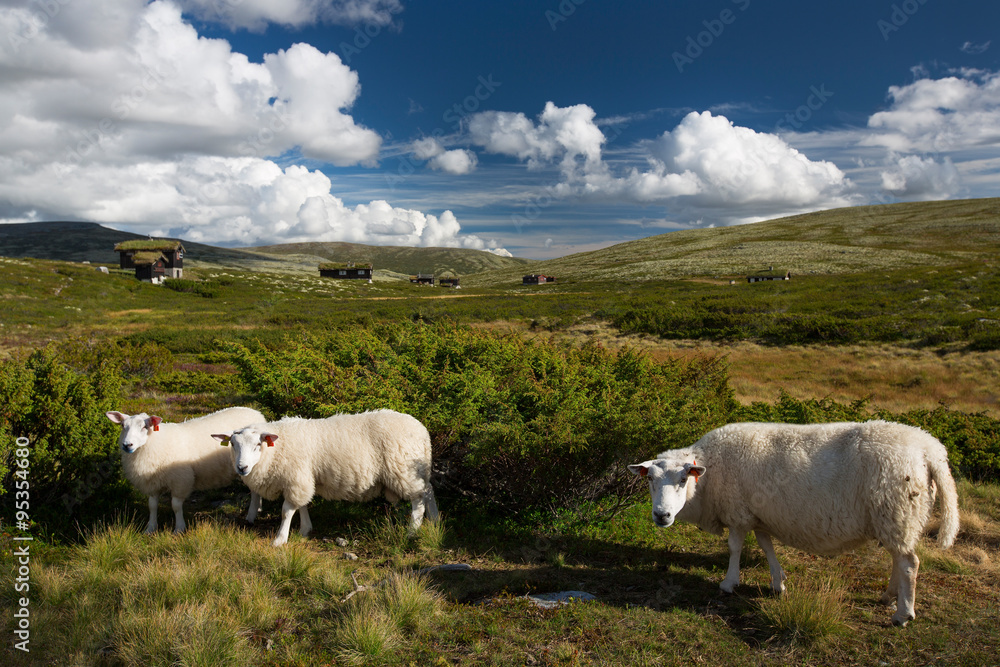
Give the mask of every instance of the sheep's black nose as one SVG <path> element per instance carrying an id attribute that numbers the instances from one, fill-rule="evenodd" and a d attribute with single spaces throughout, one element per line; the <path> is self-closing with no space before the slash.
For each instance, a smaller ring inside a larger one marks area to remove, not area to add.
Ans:
<path id="1" fill-rule="evenodd" d="M 239 465 L 237 468 L 240 475 L 246 475 L 248 471 L 248 466 L 244 465 Z"/>
<path id="2" fill-rule="evenodd" d="M 664 523 L 669 520 L 671 516 L 670 512 L 663 513 L 657 512 L 653 512 L 654 519 L 658 523 Z"/>

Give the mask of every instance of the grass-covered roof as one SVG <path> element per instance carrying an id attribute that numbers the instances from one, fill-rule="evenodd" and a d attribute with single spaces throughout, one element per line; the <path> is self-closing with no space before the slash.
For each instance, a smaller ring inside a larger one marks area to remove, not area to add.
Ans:
<path id="1" fill-rule="evenodd" d="M 321 270 L 334 270 L 357 269 L 372 269 L 372 263 L 332 263 L 320 263 L 317 267 Z"/>
<path id="2" fill-rule="evenodd" d="M 114 251 L 118 252 L 123 251 L 157 251 L 162 252 L 178 250 L 184 250 L 181 241 L 165 239 L 134 239 L 121 242 L 115 245 Z"/>

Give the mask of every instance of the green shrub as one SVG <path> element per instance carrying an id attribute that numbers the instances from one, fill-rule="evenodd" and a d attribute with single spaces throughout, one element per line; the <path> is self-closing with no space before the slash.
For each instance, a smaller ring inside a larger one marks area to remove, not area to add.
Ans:
<path id="1" fill-rule="evenodd" d="M 105 412 L 116 408 L 121 396 L 123 380 L 119 366 L 107 358 L 89 373 L 76 372 L 64 364 L 53 345 L 33 352 L 29 357 L 0 361 L 0 465 L 4 465 L 2 487 L 6 492 L 12 489 L 11 451 L 18 438 L 26 438 L 30 452 L 28 473 L 31 519 L 52 531 L 67 530 L 75 518 L 106 511 L 102 501 L 112 502 L 121 498 L 120 458 L 117 451 L 117 428 L 104 416 Z M 12 510 L 13 503 L 4 503 L 5 515 Z"/>
<path id="2" fill-rule="evenodd" d="M 515 513 L 534 507 L 558 511 L 607 496 L 628 496 L 638 490 L 624 466 L 668 448 L 687 445 L 707 430 L 724 423 L 734 404 L 725 366 L 715 357 L 657 363 L 633 351 L 610 352 L 597 346 L 575 347 L 447 325 L 408 324 L 349 330 L 325 337 L 289 340 L 277 348 L 230 343 L 227 347 L 244 383 L 255 399 L 274 413 L 313 417 L 383 408 L 409 413 L 421 420 L 433 435 L 438 487 L 497 504 Z"/>
<path id="3" fill-rule="evenodd" d="M 175 292 L 188 293 L 194 294 L 206 298 L 215 298 L 219 293 L 219 285 L 212 282 L 207 282 L 175 278 L 164 280 L 163 286 Z"/>

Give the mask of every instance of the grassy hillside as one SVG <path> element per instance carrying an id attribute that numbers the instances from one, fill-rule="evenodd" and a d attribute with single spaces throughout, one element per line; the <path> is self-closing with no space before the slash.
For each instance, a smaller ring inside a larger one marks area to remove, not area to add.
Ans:
<path id="1" fill-rule="evenodd" d="M 88 261 L 95 264 L 118 265 L 119 255 L 112 250 L 118 242 L 148 238 L 143 235 L 111 229 L 92 222 L 37 222 L 0 225 L 0 256 L 15 258 L 34 258 L 77 262 Z M 182 240 L 187 254 L 186 260 L 195 264 L 201 263 L 231 265 L 264 261 L 265 257 L 239 250 L 233 250 Z"/>
<path id="2" fill-rule="evenodd" d="M 274 255 L 287 256 L 300 261 L 371 262 L 376 270 L 383 269 L 402 274 L 431 273 L 438 275 L 448 272 L 459 276 L 498 270 L 507 270 L 519 275 L 525 266 L 532 263 L 528 260 L 505 257 L 478 250 L 450 248 L 424 248 L 377 246 L 336 242 L 324 243 L 317 242 L 284 244 L 252 248 L 248 250 Z"/>
<path id="3" fill-rule="evenodd" d="M 672 279 L 695 276 L 744 276 L 774 266 L 775 270 L 789 270 L 794 274 L 838 274 L 965 263 L 971 260 L 995 258 L 1000 248 L 1000 198 L 987 199 L 909 203 L 836 209 L 734 227 L 678 231 L 619 244 L 605 249 L 532 263 L 527 269 L 575 281 Z M 517 271 L 495 271 L 470 278 L 468 284 L 494 284 L 519 279 Z"/>

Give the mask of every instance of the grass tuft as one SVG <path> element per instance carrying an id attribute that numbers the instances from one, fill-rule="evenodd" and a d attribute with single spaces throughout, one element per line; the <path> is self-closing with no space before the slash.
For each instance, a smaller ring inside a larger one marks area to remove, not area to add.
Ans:
<path id="1" fill-rule="evenodd" d="M 817 581 L 803 581 L 801 587 L 789 587 L 782 596 L 762 599 L 759 606 L 763 617 L 780 638 L 792 644 L 815 644 L 843 631 L 846 613 L 845 602 L 846 591 L 843 583 L 831 576 Z"/>

